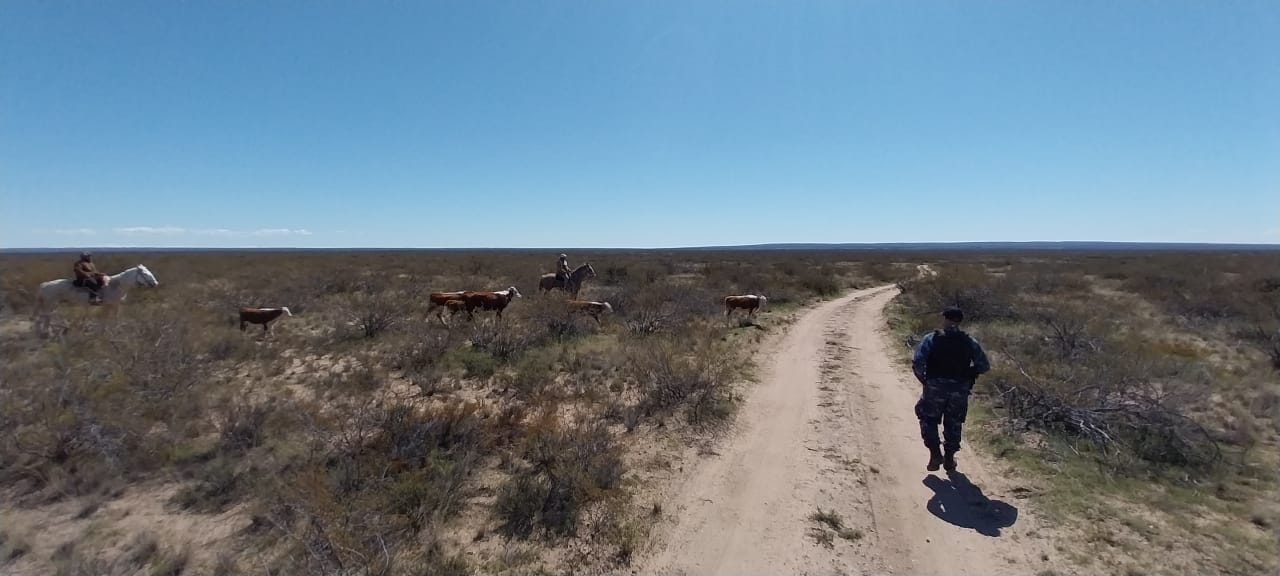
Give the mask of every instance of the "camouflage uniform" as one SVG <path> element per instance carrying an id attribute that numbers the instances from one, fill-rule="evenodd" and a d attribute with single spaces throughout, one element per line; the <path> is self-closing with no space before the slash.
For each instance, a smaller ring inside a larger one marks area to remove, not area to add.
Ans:
<path id="1" fill-rule="evenodd" d="M 976 340 L 957 328 L 945 331 L 939 330 L 926 335 L 917 347 L 913 356 L 913 372 L 923 386 L 922 395 L 914 408 L 920 423 L 922 441 L 935 454 L 941 443 L 948 455 L 949 468 L 955 465 L 951 457 L 960 447 L 963 424 L 966 418 L 969 394 L 977 376 L 989 370 L 989 360 Z M 939 440 L 938 431 L 939 423 L 943 428 L 943 438 Z"/>

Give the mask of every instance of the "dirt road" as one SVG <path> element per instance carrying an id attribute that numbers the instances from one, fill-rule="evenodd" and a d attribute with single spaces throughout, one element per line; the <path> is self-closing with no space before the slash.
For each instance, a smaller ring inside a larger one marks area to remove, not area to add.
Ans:
<path id="1" fill-rule="evenodd" d="M 965 445 L 958 457 L 961 475 L 925 472 L 926 458 L 913 408 L 920 387 L 907 371 L 894 365 L 883 311 L 898 290 L 891 285 L 856 292 L 810 310 L 785 334 L 772 342 L 772 359 L 765 365 L 762 380 L 744 403 L 734 435 L 712 456 L 699 463 L 667 508 L 673 521 L 659 529 L 662 542 L 639 566 L 640 574 L 1026 574 L 1050 567 L 1040 557 L 1046 547 L 1033 520 L 1018 511 L 1006 480 Z M 827 523 L 812 519 L 819 510 L 826 513 Z"/>

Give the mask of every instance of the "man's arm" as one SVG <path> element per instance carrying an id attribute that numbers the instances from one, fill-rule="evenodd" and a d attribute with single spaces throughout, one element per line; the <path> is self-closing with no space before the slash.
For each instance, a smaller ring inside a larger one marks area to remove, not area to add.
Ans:
<path id="1" fill-rule="evenodd" d="M 990 370 L 990 365 L 989 360 L 983 349 L 976 339 L 970 337 L 973 355 L 973 369 L 975 377 Z"/>
<path id="2" fill-rule="evenodd" d="M 926 381 L 926 368 L 928 356 L 930 352 L 932 343 L 933 333 L 926 334 L 917 346 L 914 352 L 912 362 L 913 372 L 918 381 L 923 385 Z"/>

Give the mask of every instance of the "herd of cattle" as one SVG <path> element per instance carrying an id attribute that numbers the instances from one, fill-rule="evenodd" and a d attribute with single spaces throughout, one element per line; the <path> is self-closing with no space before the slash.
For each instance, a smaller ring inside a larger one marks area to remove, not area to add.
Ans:
<path id="1" fill-rule="evenodd" d="M 430 293 L 427 313 L 434 311 L 442 324 L 448 325 L 443 316 L 444 311 L 448 310 L 452 316 L 465 311 L 469 320 L 473 319 L 475 310 L 495 312 L 497 318 L 501 319 L 502 312 L 514 299 L 523 297 L 514 285 L 504 290 L 494 291 L 472 291 L 434 292 Z M 239 310 L 240 331 L 244 331 L 248 324 L 262 325 L 264 332 L 268 331 L 271 322 L 283 315 L 293 316 L 288 307 L 274 308 L 252 308 L 246 307 Z M 731 316 L 734 310 L 745 310 L 748 317 L 752 316 L 769 300 L 763 295 L 730 295 L 723 299 L 726 317 Z M 569 313 L 590 316 L 599 324 L 601 315 L 611 314 L 613 310 L 611 303 L 574 299 L 565 301 Z"/>
<path id="2" fill-rule="evenodd" d="M 442 324 L 446 324 L 443 314 L 447 309 L 452 316 L 465 311 L 469 320 L 474 318 L 474 310 L 493 311 L 500 320 L 503 311 L 513 300 L 522 296 L 516 287 L 512 286 L 504 290 L 488 292 L 478 291 L 432 292 L 429 296 L 428 314 L 434 310 Z M 582 300 L 571 298 L 566 301 L 566 308 L 570 314 L 580 314 L 591 317 L 599 323 L 602 315 L 612 314 L 613 308 L 609 302 Z M 724 298 L 726 316 L 730 316 L 735 309 L 745 310 L 749 316 L 754 315 L 757 310 L 767 302 L 767 297 L 760 295 L 731 295 Z"/>

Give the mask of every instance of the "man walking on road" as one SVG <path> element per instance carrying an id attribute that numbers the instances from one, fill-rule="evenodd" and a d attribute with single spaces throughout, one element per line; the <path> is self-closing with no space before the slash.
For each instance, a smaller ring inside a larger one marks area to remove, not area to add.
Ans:
<path id="1" fill-rule="evenodd" d="M 922 438 L 931 455 L 926 470 L 935 471 L 942 465 L 948 472 L 956 469 L 955 454 L 960 448 L 962 427 L 966 418 L 969 395 L 977 376 L 990 370 L 989 361 L 982 347 L 970 336 L 959 329 L 964 315 L 958 307 L 948 307 L 943 313 L 943 328 L 927 334 L 915 349 L 912 362 L 914 374 L 923 386 L 922 396 L 914 408 L 920 423 Z M 943 438 L 940 443 L 938 431 L 939 423 L 943 428 Z M 945 447 L 945 454 L 939 449 Z"/>

